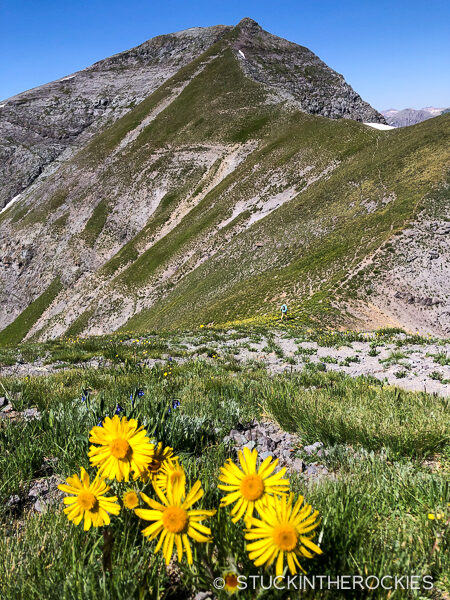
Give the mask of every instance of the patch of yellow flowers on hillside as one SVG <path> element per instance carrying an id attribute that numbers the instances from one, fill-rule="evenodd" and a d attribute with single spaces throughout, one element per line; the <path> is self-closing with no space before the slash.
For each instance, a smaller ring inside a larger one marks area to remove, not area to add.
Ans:
<path id="1" fill-rule="evenodd" d="M 85 468 L 80 468 L 81 474 L 70 477 L 58 488 L 68 494 L 64 499 L 66 516 L 77 526 L 83 521 L 84 530 L 109 525 L 111 515 L 117 516 L 124 507 L 146 523 L 141 533 L 151 540 L 157 540 L 154 553 L 162 552 L 167 565 L 175 554 L 180 562 L 185 554 L 188 565 L 194 564 L 191 543 L 213 543 L 211 529 L 203 523 L 216 515 L 217 509 L 206 509 L 198 505 L 205 494 L 199 479 L 192 486 L 188 484 L 186 472 L 172 448 L 150 440 L 145 429 L 136 420 L 116 415 L 91 430 L 89 439 L 91 444 L 88 455 L 92 466 L 98 469 L 92 482 Z M 296 500 L 289 490 L 289 482 L 285 477 L 285 469 L 276 470 L 279 461 L 269 457 L 259 463 L 258 452 L 245 447 L 243 452 L 239 451 L 237 464 L 229 458 L 220 469 L 218 488 L 224 492 L 219 509 L 231 508 L 231 518 L 234 525 L 243 520 L 247 552 L 256 567 L 275 565 L 276 575 L 282 575 L 286 564 L 292 575 L 303 569 L 299 561 L 323 552 L 313 540 L 319 521 L 317 512 L 299 496 Z M 127 485 L 119 499 L 117 495 L 107 495 L 111 488 L 123 483 Z M 135 489 L 139 481 L 146 489 Z"/>

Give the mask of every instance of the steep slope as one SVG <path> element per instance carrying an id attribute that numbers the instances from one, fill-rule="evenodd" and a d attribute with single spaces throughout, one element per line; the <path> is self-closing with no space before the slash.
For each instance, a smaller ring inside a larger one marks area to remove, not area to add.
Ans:
<path id="1" fill-rule="evenodd" d="M 95 137 L 54 173 L 40 178 L 0 216 L 2 235 L 0 273 L 0 343 L 14 343 L 25 337 L 52 337 L 66 333 L 97 333 L 122 327 L 144 329 L 273 317 L 282 299 L 289 303 L 292 314 L 305 322 L 338 323 L 362 322 L 361 302 L 366 309 L 371 298 L 359 272 L 377 256 L 387 256 L 390 241 L 419 218 L 429 196 L 444 180 L 448 157 L 449 115 L 407 129 L 381 132 L 349 119 L 334 120 L 304 113 L 282 98 L 276 99 L 271 84 L 258 82 L 244 70 L 237 42 L 255 26 L 245 21 L 176 73 L 147 98 Z M 446 199 L 440 201 L 435 222 L 445 223 Z M 444 287 L 441 293 L 448 298 L 445 281 L 448 268 L 444 252 L 442 263 Z M 438 334 L 445 328 L 438 319 L 435 329 Z"/>
<path id="2" fill-rule="evenodd" d="M 64 151 L 82 146 L 93 135 L 106 125 L 117 119 L 150 94 L 181 68 L 197 57 L 225 34 L 232 27 L 217 26 L 206 28 L 195 28 L 154 38 L 134 48 L 96 63 L 90 67 L 56 81 L 20 94 L 2 102 L 0 110 L 0 209 L 35 180 L 47 165 L 51 163 L 58 157 L 65 158 Z"/>
<path id="3" fill-rule="evenodd" d="M 233 48 L 238 51 L 237 56 L 246 75 L 256 81 L 270 88 L 274 97 L 274 102 L 289 100 L 299 109 L 311 114 L 317 114 L 331 118 L 347 118 L 359 121 L 385 123 L 384 118 L 357 94 L 345 81 L 342 75 L 336 73 L 307 48 L 285 40 L 266 32 L 255 22 L 250 19 L 243 19 L 239 25 L 230 35 L 233 40 Z"/>
<path id="4" fill-rule="evenodd" d="M 277 101 L 282 98 L 294 103 L 303 110 L 336 118 L 345 117 L 366 121 L 378 121 L 384 119 L 357 95 L 344 80 L 309 50 L 265 32 L 252 19 L 243 19 L 237 27 L 219 26 L 191 29 L 154 38 L 137 47 L 101 61 L 84 70 L 3 101 L 0 107 L 0 209 L 31 184 L 43 171 L 47 165 L 53 164 L 53 169 L 87 143 L 91 137 L 129 111 L 177 72 L 226 35 L 230 46 L 245 50 L 247 57 L 240 62 L 246 73 L 255 80 L 271 87 Z"/>

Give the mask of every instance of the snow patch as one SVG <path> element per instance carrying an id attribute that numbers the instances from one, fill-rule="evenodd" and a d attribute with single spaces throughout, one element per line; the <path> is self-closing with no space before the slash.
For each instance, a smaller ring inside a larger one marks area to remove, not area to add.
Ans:
<path id="1" fill-rule="evenodd" d="M 70 75 L 72 76 L 68 76 L 59 80 L 62 81 L 60 82 L 70 80 L 74 78 L 76 76 L 74 75 Z"/>
<path id="2" fill-rule="evenodd" d="M 389 130 L 394 129 L 396 128 L 392 126 L 379 123 L 372 123 L 364 122 L 364 124 L 370 127 L 380 130 Z"/>
<path id="3" fill-rule="evenodd" d="M 245 55 L 242 50 L 238 50 L 238 52 L 240 55 L 241 56 L 245 59 L 246 58 Z"/>
<path id="4" fill-rule="evenodd" d="M 1 214 L 7 210 L 9 208 L 16 202 L 18 201 L 21 195 L 22 194 L 18 194 L 8 202 L 8 203 L 1 211 L 0 209 L 0 214 Z"/>

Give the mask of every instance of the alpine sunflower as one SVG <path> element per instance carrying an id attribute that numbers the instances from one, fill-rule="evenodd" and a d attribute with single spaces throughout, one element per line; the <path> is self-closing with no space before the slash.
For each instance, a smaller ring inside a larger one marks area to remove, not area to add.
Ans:
<path id="1" fill-rule="evenodd" d="M 238 456 L 241 469 L 229 459 L 221 469 L 219 480 L 224 483 L 217 486 L 228 494 L 222 498 L 220 506 L 223 507 L 236 502 L 231 511 L 232 520 L 235 524 L 242 516 L 246 520 L 252 517 L 255 507 L 259 512 L 266 498 L 275 494 L 285 494 L 289 488 L 289 480 L 283 479 L 286 469 L 284 468 L 272 475 L 274 470 L 278 463 L 278 459 L 274 460 L 269 456 L 263 461 L 257 471 L 256 466 L 258 454 L 256 450 L 251 451 L 244 446 L 244 452 L 239 451 Z"/>
<path id="2" fill-rule="evenodd" d="M 238 573 L 234 571 L 228 571 L 223 573 L 222 577 L 224 581 L 224 590 L 228 592 L 230 595 L 235 593 L 239 591 Z"/>
<path id="3" fill-rule="evenodd" d="M 153 454 L 154 448 L 146 434 L 146 430 L 139 426 L 135 419 L 128 420 L 125 416 L 121 418 L 115 414 L 112 419 L 107 416 L 103 422 L 103 426 L 96 426 L 91 430 L 89 441 L 100 446 L 91 446 L 88 454 L 92 465 L 99 468 L 99 474 L 106 478 L 129 482 L 130 471 L 134 473 L 134 479 L 138 478 L 144 471 Z"/>
<path id="4" fill-rule="evenodd" d="M 162 467 L 166 464 L 168 460 L 174 460 L 179 458 L 173 455 L 174 453 L 173 448 L 169 447 L 164 447 L 161 441 L 155 446 L 153 446 L 153 451 L 150 459 L 147 463 L 145 468 L 141 476 L 141 478 L 144 482 L 155 481 L 156 477 L 161 471 Z"/>
<path id="5" fill-rule="evenodd" d="M 245 539 L 250 540 L 258 540 L 247 544 L 246 548 L 249 553 L 249 557 L 257 567 L 263 565 L 270 566 L 276 558 L 276 575 L 280 577 L 283 573 L 284 556 L 286 556 L 287 564 L 292 575 L 296 575 L 298 566 L 301 571 L 305 572 L 297 557 L 313 558 L 313 553 L 322 554 L 322 550 L 312 541 L 314 534 L 309 535 L 321 522 L 317 520 L 318 511 L 313 512 L 311 506 L 306 504 L 302 507 L 304 497 L 300 495 L 293 506 L 293 494 L 275 498 L 270 498 L 260 510 L 261 519 L 251 518 L 252 528 L 246 532 Z"/>
<path id="6" fill-rule="evenodd" d="M 110 524 L 110 514 L 117 515 L 120 511 L 120 506 L 117 502 L 117 496 L 104 497 L 110 489 L 103 480 L 97 475 L 91 484 L 88 474 L 85 469 L 81 466 L 81 478 L 76 474 L 66 479 L 67 483 L 58 485 L 58 489 L 72 495 L 64 497 L 63 503 L 68 505 L 64 510 L 69 520 L 73 521 L 75 525 L 79 525 L 84 516 L 84 530 L 89 530 L 91 526 L 97 527 Z"/>
<path id="7" fill-rule="evenodd" d="M 200 481 L 197 481 L 186 495 L 184 483 L 179 482 L 168 487 L 164 494 L 156 485 L 154 488 L 160 503 L 141 492 L 141 496 L 151 509 L 136 509 L 135 512 L 142 520 L 155 521 L 141 532 L 151 540 L 160 536 L 155 549 L 155 554 L 162 548 L 166 563 L 170 562 L 175 544 L 178 555 L 178 559 L 181 563 L 184 548 L 189 566 L 193 561 L 189 537 L 198 542 L 210 542 L 211 530 L 199 522 L 215 514 L 216 510 L 190 510 L 191 506 L 204 495 Z"/>
<path id="8" fill-rule="evenodd" d="M 129 490 L 123 495 L 122 500 L 125 507 L 131 510 L 135 509 L 139 504 L 139 499 L 137 493 L 133 490 Z"/>
<path id="9" fill-rule="evenodd" d="M 165 491 L 169 485 L 174 485 L 180 482 L 183 486 L 186 480 L 185 471 L 178 461 L 178 458 L 172 459 L 170 458 L 166 460 L 157 474 L 153 484 L 156 485 L 163 491 Z"/>

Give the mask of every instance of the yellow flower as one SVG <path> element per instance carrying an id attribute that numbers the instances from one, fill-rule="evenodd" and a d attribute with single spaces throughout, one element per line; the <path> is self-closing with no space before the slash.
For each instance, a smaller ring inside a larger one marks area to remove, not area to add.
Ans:
<path id="1" fill-rule="evenodd" d="M 169 458 L 163 463 L 154 480 L 154 484 L 158 486 L 162 491 L 166 490 L 168 486 L 180 483 L 184 486 L 186 478 L 184 468 L 179 464 L 177 456 L 176 458 Z"/>
<path id="2" fill-rule="evenodd" d="M 238 573 L 234 571 L 228 571 L 223 573 L 222 577 L 225 583 L 224 588 L 229 594 L 233 594 L 239 591 Z"/>
<path id="3" fill-rule="evenodd" d="M 242 470 L 229 459 L 220 470 L 221 474 L 219 478 L 225 485 L 218 485 L 219 489 L 225 491 L 228 495 L 222 498 L 220 507 L 223 507 L 236 502 L 231 511 L 233 516 L 232 520 L 235 524 L 245 514 L 245 519 L 252 517 L 255 507 L 259 512 L 266 498 L 274 494 L 283 494 L 287 492 L 289 487 L 289 481 L 282 478 L 285 473 L 285 467 L 273 475 L 272 474 L 278 463 L 278 459 L 274 460 L 270 455 L 263 461 L 257 471 L 256 466 L 258 454 L 256 450 L 250 451 L 246 446 L 243 453 L 239 450 L 238 457 Z"/>
<path id="4" fill-rule="evenodd" d="M 169 374 L 167 372 L 164 372 L 164 377 L 165 377 Z"/>
<path id="5" fill-rule="evenodd" d="M 153 455 L 154 447 L 146 435 L 146 431 L 140 427 L 135 419 L 128 420 L 126 416 L 120 419 L 117 414 L 112 419 L 107 416 L 103 422 L 103 426 L 96 426 L 91 430 L 89 440 L 95 444 L 100 444 L 100 446 L 91 446 L 88 454 L 92 465 L 99 467 L 99 474 L 106 478 L 129 481 L 130 472 L 134 473 L 134 479 L 138 478 L 145 470 L 146 466 Z"/>
<path id="6" fill-rule="evenodd" d="M 429 513 L 428 515 L 428 519 L 433 520 L 435 519 L 435 515 L 433 513 Z"/>
<path id="7" fill-rule="evenodd" d="M 139 504 L 139 499 L 137 493 L 133 490 L 129 490 L 123 495 L 122 500 L 125 507 L 131 510 L 135 509 Z"/>
<path id="8" fill-rule="evenodd" d="M 160 472 L 166 461 L 176 459 L 179 457 L 173 456 L 173 448 L 169 447 L 163 447 L 162 442 L 159 442 L 155 448 L 154 444 L 151 458 L 147 463 L 141 477 L 144 482 L 148 482 L 149 480 L 154 481 L 156 477 Z"/>
<path id="9" fill-rule="evenodd" d="M 216 510 L 189 510 L 194 503 L 201 499 L 204 493 L 198 480 L 186 496 L 185 487 L 179 483 L 168 487 L 166 493 L 162 492 L 157 486 L 153 487 L 161 503 L 149 498 L 146 494 L 141 493 L 142 498 L 150 506 L 150 510 L 146 509 L 136 509 L 135 512 L 142 520 L 155 521 L 141 532 L 151 540 L 160 536 L 155 549 L 155 554 L 162 548 L 166 563 L 170 562 L 175 544 L 178 555 L 178 559 L 181 563 L 184 547 L 189 565 L 193 563 L 189 537 L 198 542 L 210 542 L 211 529 L 201 524 L 203 520 L 214 515 Z"/>
<path id="10" fill-rule="evenodd" d="M 276 576 L 282 576 L 285 555 L 291 575 L 297 574 L 297 566 L 304 572 L 297 557 L 313 558 L 313 553 L 322 554 L 322 550 L 312 541 L 314 534 L 306 535 L 314 530 L 321 523 L 317 519 L 318 511 L 312 512 L 311 506 L 307 504 L 301 507 L 304 500 L 303 496 L 299 496 L 294 506 L 293 504 L 293 494 L 276 498 L 270 498 L 260 510 L 261 520 L 252 518 L 252 528 L 246 532 L 245 538 L 249 540 L 256 540 L 246 546 L 250 558 L 257 567 L 264 565 L 269 566 L 276 560 Z"/>
<path id="11" fill-rule="evenodd" d="M 204 328 L 204 325 L 202 324 L 198 327 L 203 328 Z"/>
<path id="12" fill-rule="evenodd" d="M 64 498 L 64 504 L 68 505 L 64 510 L 69 520 L 73 521 L 75 525 L 78 525 L 84 517 L 84 530 L 89 530 L 91 526 L 97 527 L 110 524 L 110 519 L 109 514 L 117 515 L 121 511 L 116 496 L 104 497 L 110 488 L 98 474 L 92 483 L 90 483 L 89 476 L 83 467 L 81 467 L 81 480 L 76 473 L 71 477 L 67 478 L 67 484 L 62 484 L 58 485 L 58 489 L 72 495 Z"/>

